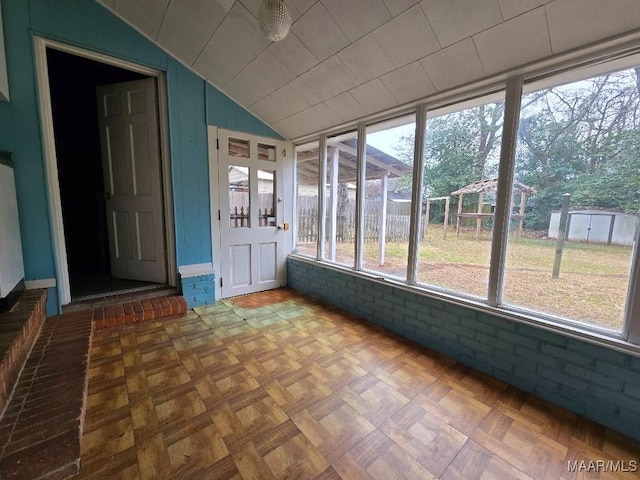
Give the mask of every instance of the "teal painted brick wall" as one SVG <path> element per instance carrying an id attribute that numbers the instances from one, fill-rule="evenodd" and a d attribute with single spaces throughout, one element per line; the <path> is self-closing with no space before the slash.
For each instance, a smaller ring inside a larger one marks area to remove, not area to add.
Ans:
<path id="1" fill-rule="evenodd" d="M 56 276 L 44 161 L 42 150 L 32 36 L 37 35 L 147 66 L 166 72 L 168 102 L 170 147 L 175 221 L 177 266 L 212 262 L 207 136 L 207 124 L 252 133 L 277 137 L 276 133 L 242 108 L 176 61 L 172 57 L 93 0 L 2 0 L 6 56 L 9 82 L 10 102 L 0 102 L 0 149 L 12 151 L 14 155 L 16 182 L 26 280 L 52 278 Z M 49 296 L 47 310 L 51 315 L 59 310 L 57 293 Z"/>
<path id="2" fill-rule="evenodd" d="M 640 441 L 640 359 L 615 351 L 428 297 L 392 286 L 375 282 L 289 256 L 287 263 L 287 279 L 290 287 L 337 306 L 497 378 L 621 432 Z"/>
<path id="3" fill-rule="evenodd" d="M 182 293 L 187 303 L 188 308 L 211 304 L 215 303 L 215 275 L 211 274 L 184 278 L 182 280 Z"/>

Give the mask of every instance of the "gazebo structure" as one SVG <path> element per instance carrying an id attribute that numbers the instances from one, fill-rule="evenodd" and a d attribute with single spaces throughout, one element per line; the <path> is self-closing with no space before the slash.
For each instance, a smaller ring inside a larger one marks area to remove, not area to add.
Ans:
<path id="1" fill-rule="evenodd" d="M 328 259 L 334 261 L 336 256 L 336 247 L 338 212 L 338 184 L 357 184 L 357 138 L 352 138 L 336 142 L 328 142 L 326 164 L 328 194 L 326 208 L 328 247 Z M 379 220 L 379 249 L 378 260 L 380 265 L 384 264 L 386 233 L 388 189 L 388 178 L 396 178 L 412 172 L 412 166 L 370 145 L 366 145 L 366 158 L 365 181 L 374 180 L 381 180 L 381 210 Z M 297 169 L 299 185 L 303 183 L 306 176 L 316 186 L 320 159 L 316 148 L 297 152 Z M 320 219 L 324 218 L 319 214 Z"/>
<path id="2" fill-rule="evenodd" d="M 482 220 L 488 218 L 492 218 L 495 213 L 487 213 L 483 212 L 483 201 L 485 192 L 497 190 L 498 178 L 480 180 L 459 189 L 451 193 L 451 195 L 458 195 L 458 206 L 456 220 L 456 236 L 459 236 L 460 218 L 476 218 L 476 239 L 479 238 Z M 513 185 L 513 195 L 520 194 L 520 200 L 519 213 L 511 213 L 511 218 L 518 218 L 518 236 L 522 235 L 524 215 L 527 195 L 535 193 L 535 189 L 520 182 L 514 180 Z M 478 205 L 477 212 L 462 212 L 462 202 L 464 194 L 473 194 L 478 194 Z"/>

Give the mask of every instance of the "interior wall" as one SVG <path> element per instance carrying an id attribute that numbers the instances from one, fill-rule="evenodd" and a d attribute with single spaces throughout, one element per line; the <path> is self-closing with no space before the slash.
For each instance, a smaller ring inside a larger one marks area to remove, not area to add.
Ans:
<path id="1" fill-rule="evenodd" d="M 43 280 L 51 284 L 56 278 L 56 269 L 39 114 L 37 82 L 34 60 L 33 36 L 38 35 L 157 69 L 166 72 L 173 201 L 177 266 L 195 265 L 212 262 L 212 251 L 207 142 L 207 108 L 216 126 L 261 134 L 268 128 L 239 106 L 217 92 L 204 81 L 95 1 L 81 0 L 2 0 L 2 7 L 10 97 L 10 102 L 0 102 L 0 148 L 13 152 L 25 267 L 25 281 Z M 53 314 L 60 310 L 57 291 L 51 287 L 48 298 L 48 311 Z"/>

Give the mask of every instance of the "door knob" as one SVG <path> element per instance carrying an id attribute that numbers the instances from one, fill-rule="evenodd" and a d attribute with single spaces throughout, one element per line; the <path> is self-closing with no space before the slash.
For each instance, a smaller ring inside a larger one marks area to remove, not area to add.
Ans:
<path id="1" fill-rule="evenodd" d="M 109 192 L 105 192 L 104 196 L 105 200 L 110 200 L 111 198 L 111 193 Z"/>

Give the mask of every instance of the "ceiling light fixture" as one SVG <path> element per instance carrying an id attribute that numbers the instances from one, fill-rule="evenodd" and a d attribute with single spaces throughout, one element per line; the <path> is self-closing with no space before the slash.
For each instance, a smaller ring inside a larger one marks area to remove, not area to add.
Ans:
<path id="1" fill-rule="evenodd" d="M 263 0 L 259 10 L 258 19 L 260 27 L 268 39 L 275 42 L 284 39 L 289 32 L 292 20 L 289 10 L 283 0 Z"/>

